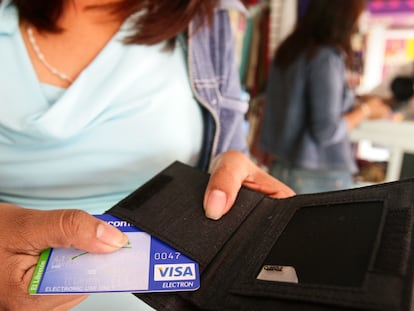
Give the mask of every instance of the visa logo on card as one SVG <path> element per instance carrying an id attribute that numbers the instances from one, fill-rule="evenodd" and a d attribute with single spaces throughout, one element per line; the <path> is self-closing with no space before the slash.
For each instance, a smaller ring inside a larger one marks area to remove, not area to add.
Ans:
<path id="1" fill-rule="evenodd" d="M 101 254 L 94 254 L 71 248 L 54 248 L 45 250 L 41 255 L 34 273 L 29 289 L 29 294 L 69 294 L 111 292 L 146 292 L 169 291 L 186 291 L 195 290 L 200 286 L 199 268 L 198 263 L 166 244 L 127 222 L 111 215 L 105 214 L 95 216 L 118 228 L 128 236 L 130 242 L 121 249 L 113 253 Z"/>
<path id="2" fill-rule="evenodd" d="M 195 264 L 165 264 L 161 265 L 154 265 L 154 281 L 166 281 L 187 280 L 195 280 L 196 278 L 195 268 Z"/>

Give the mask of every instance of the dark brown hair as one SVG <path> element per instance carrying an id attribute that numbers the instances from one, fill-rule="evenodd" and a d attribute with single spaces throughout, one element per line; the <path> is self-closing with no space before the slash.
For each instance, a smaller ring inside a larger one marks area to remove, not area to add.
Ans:
<path id="1" fill-rule="evenodd" d="M 285 68 L 290 64 L 305 51 L 310 59 L 315 55 L 318 49 L 322 45 L 328 45 L 336 47 L 346 54 L 346 64 L 350 67 L 352 60 L 351 37 L 355 29 L 358 18 L 363 11 L 366 3 L 366 0 L 310 0 L 305 13 L 298 21 L 293 32 L 284 40 L 275 52 L 274 61 L 276 65 Z"/>
<path id="2" fill-rule="evenodd" d="M 88 9 L 106 9 L 110 10 L 114 17 L 126 18 L 133 13 L 141 11 L 146 13 L 141 15 L 136 21 L 131 35 L 125 39 L 125 42 L 131 44 L 153 44 L 161 42 L 165 40 L 173 40 L 181 32 L 186 29 L 190 21 L 199 13 L 202 17 L 201 22 L 211 22 L 214 8 L 218 0 L 121 0 L 109 4 L 92 6 Z M 45 31 L 58 32 L 63 30 L 58 27 L 57 22 L 67 1 L 72 0 L 13 0 L 19 11 L 20 18 L 35 26 L 40 31 Z"/>

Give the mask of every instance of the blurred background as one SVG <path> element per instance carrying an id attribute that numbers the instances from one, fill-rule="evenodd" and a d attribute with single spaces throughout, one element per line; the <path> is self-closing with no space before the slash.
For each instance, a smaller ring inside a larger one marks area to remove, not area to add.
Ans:
<path id="1" fill-rule="evenodd" d="M 355 176 L 355 185 L 362 185 L 395 180 L 414 176 L 414 101 L 413 97 L 414 67 L 414 0 L 369 0 L 366 4 L 366 8 L 359 21 L 359 26 L 353 37 L 352 43 L 355 60 L 354 65 L 348 73 L 348 81 L 357 94 L 367 94 L 378 95 L 386 99 L 393 111 L 392 115 L 386 120 L 365 121 L 350 133 L 354 146 L 356 159 L 361 171 Z M 306 9 L 308 0 L 244 0 L 248 13 L 230 12 L 236 41 L 241 80 L 250 105 L 249 111 L 246 117 L 246 134 L 248 138 L 252 155 L 261 165 L 266 166 L 265 157 L 258 144 L 265 89 L 270 61 L 277 46 L 292 30 L 296 22 Z"/>

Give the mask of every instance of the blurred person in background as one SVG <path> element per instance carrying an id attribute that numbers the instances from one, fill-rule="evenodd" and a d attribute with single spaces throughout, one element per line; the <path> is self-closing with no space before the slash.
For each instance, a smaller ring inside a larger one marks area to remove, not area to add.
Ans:
<path id="1" fill-rule="evenodd" d="M 269 169 L 271 174 L 287 184 L 297 193 L 308 193 L 350 188 L 353 184 L 353 174 L 357 172 L 357 167 L 348 133 L 363 120 L 381 118 L 390 114 L 390 107 L 380 97 L 366 97 L 360 105 L 355 106 L 355 96 L 347 81 L 347 69 L 352 67 L 352 58 L 351 37 L 357 26 L 358 19 L 365 7 L 365 0 L 310 0 L 306 11 L 298 21 L 293 32 L 282 42 L 275 52 L 270 70 L 266 93 L 266 99 L 260 138 L 260 147 L 273 158 Z"/>

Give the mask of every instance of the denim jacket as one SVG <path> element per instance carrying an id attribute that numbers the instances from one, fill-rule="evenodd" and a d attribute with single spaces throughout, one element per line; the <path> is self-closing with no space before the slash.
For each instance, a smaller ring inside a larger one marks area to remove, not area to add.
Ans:
<path id="1" fill-rule="evenodd" d="M 229 0 L 219 1 L 219 6 L 216 11 L 212 26 L 196 27 L 200 20 L 196 17 L 189 27 L 188 52 L 188 64 L 191 83 L 195 96 L 204 109 L 205 128 L 203 149 L 199 163 L 199 167 L 206 169 L 212 157 L 226 150 L 237 150 L 247 153 L 247 145 L 245 132 L 243 128 L 245 114 L 249 105 L 241 100 L 241 87 L 237 65 L 235 60 L 234 41 L 227 8 L 244 10 L 239 1 Z M 197 29 L 195 33 L 190 35 L 195 28 Z"/>
<path id="2" fill-rule="evenodd" d="M 353 173 L 357 171 L 352 146 L 349 140 L 347 124 L 342 115 L 352 108 L 354 95 L 347 85 L 345 75 L 345 65 L 342 53 L 334 47 L 324 46 L 318 52 L 312 60 L 308 61 L 304 53 L 284 71 L 275 66 L 271 66 L 266 94 L 266 100 L 260 141 L 262 149 L 275 156 L 278 160 L 296 168 L 312 170 L 341 170 Z"/>

